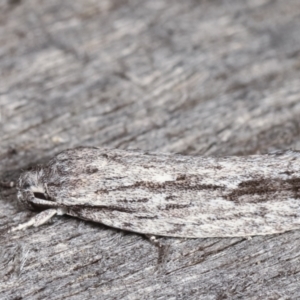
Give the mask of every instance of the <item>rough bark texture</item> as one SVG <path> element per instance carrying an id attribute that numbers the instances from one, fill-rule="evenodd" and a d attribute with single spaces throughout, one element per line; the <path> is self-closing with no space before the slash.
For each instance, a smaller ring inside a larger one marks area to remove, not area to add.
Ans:
<path id="1" fill-rule="evenodd" d="M 242 155 L 260 153 L 276 149 L 300 148 L 300 0 L 239 0 L 215 1 L 195 0 L 180 1 L 154 0 L 73 1 L 1 0 L 0 8 L 0 181 L 16 180 L 22 170 L 46 161 L 61 150 L 81 145 L 150 150 L 202 155 Z M 17 205 L 15 189 L 6 189 L 4 184 L 0 189 L 0 299 L 271 299 L 300 299 L 299 274 L 300 231 L 249 239 L 239 238 L 213 238 L 190 240 L 167 238 L 160 239 L 167 247 L 161 263 L 157 264 L 158 250 L 142 236 L 67 217 L 56 217 L 55 222 L 23 232 L 8 234 L 7 229 L 29 219 L 34 214 Z"/>

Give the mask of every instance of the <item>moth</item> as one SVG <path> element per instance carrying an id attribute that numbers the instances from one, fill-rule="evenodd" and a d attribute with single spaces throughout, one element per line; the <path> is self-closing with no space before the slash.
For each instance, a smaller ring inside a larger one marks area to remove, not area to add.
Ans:
<path id="1" fill-rule="evenodd" d="M 125 150 L 83 147 L 62 151 L 43 166 L 38 166 L 32 170 L 22 174 L 18 183 L 18 200 L 31 209 L 43 210 L 27 223 L 18 225 L 12 231 L 43 224 L 56 214 L 60 215 L 64 214 L 82 219 L 104 224 L 115 228 L 148 235 L 190 238 L 223 237 L 241 237 L 279 233 L 300 228 L 300 151 L 286 151 L 263 155 L 218 157 L 185 156 L 172 154 L 152 153 L 135 150 Z"/>

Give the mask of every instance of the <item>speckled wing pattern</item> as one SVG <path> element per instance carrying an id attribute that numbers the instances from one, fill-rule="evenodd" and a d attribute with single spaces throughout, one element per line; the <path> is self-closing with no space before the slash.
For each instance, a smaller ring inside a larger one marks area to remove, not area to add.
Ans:
<path id="1" fill-rule="evenodd" d="M 112 227 L 144 234 L 190 238 L 250 236 L 278 233 L 299 228 L 300 224 L 300 153 L 295 151 L 287 151 L 271 154 L 240 157 L 198 157 L 169 154 L 151 153 L 141 151 L 93 148 L 82 147 L 61 152 L 39 170 L 38 178 L 47 188 L 47 193 L 51 200 L 64 209 L 68 215 L 104 224 Z"/>

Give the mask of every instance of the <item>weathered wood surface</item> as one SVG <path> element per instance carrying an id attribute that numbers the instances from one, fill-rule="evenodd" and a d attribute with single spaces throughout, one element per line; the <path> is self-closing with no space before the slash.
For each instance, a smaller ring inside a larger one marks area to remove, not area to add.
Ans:
<path id="1" fill-rule="evenodd" d="M 0 8 L 0 180 L 16 180 L 21 171 L 37 163 L 42 163 L 63 149 L 83 145 L 129 148 L 200 155 L 243 155 L 264 152 L 276 149 L 300 148 L 300 2 L 296 0 L 169 1 L 165 0 L 43 1 L 32 0 L 14 1 L 1 0 Z M 300 299 L 300 231 L 249 239 L 237 238 L 215 238 L 188 240 L 162 237 L 162 242 L 168 246 L 161 263 L 157 264 L 158 251 L 144 237 L 67 217 L 56 217 L 54 222 L 41 227 L 11 234 L 5 233 L 9 228 L 27 220 L 34 214 L 17 205 L 15 189 L 0 188 L 0 299 L 264 299 Z"/>

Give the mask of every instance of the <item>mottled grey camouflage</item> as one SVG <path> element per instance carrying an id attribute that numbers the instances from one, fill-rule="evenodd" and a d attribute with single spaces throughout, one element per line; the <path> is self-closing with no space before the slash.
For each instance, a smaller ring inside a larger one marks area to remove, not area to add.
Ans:
<path id="1" fill-rule="evenodd" d="M 35 219 L 14 229 L 21 229 L 33 225 L 38 226 L 56 214 L 65 214 L 117 228 L 138 233 L 165 236 L 192 238 L 246 236 L 272 234 L 300 228 L 300 152 L 288 151 L 271 154 L 240 157 L 199 157 L 153 153 L 131 150 L 88 148 L 81 147 L 64 151 L 57 155 L 44 166 L 39 166 L 32 170 L 21 175 L 18 185 L 18 199 L 31 208 L 48 209 Z"/>

